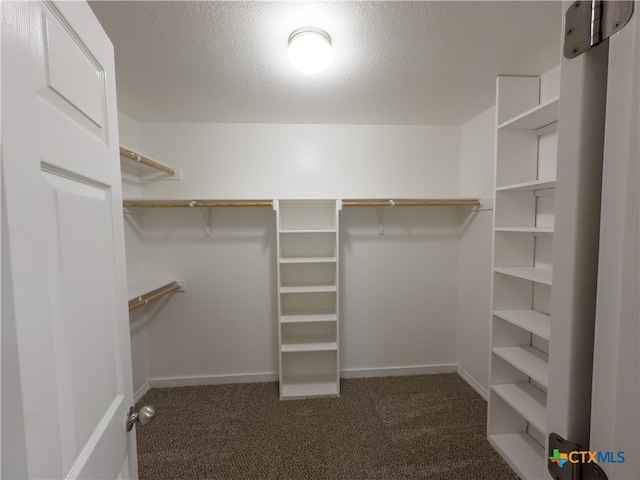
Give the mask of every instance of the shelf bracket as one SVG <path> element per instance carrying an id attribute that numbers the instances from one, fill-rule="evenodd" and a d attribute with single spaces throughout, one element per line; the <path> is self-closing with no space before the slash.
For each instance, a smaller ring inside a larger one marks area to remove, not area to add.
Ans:
<path id="1" fill-rule="evenodd" d="M 379 227 L 378 234 L 380 235 L 384 235 L 385 231 L 384 221 L 387 210 L 387 209 L 386 205 L 385 207 L 378 207 L 378 216 L 377 214 Z M 389 200 L 389 206 L 395 206 L 395 204 L 394 200 Z"/>
<path id="2" fill-rule="evenodd" d="M 205 223 L 204 232 L 204 237 L 211 237 L 212 231 L 212 226 L 213 216 L 211 206 L 206 208 L 199 208 L 198 210 L 203 219 Z M 195 201 L 190 202 L 190 207 L 195 207 Z"/>

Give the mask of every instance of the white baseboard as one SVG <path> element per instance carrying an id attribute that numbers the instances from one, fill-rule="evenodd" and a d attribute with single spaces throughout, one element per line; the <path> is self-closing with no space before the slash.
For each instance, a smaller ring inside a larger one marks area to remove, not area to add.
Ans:
<path id="1" fill-rule="evenodd" d="M 206 385 L 212 385 L 236 383 L 254 383 L 278 381 L 278 373 L 268 373 L 229 375 L 193 376 L 154 378 L 149 381 L 146 388 L 161 388 Z M 446 373 L 454 373 L 458 370 L 456 364 L 447 364 L 444 365 L 410 366 L 406 367 L 387 367 L 368 369 L 350 369 L 341 371 L 341 378 L 360 378 L 394 376 L 416 375 Z"/>
<path id="2" fill-rule="evenodd" d="M 443 365 L 428 365 L 416 366 L 394 367 L 384 367 L 368 369 L 347 369 L 341 371 L 341 378 L 367 378 L 374 377 L 399 376 L 433 374 L 448 373 L 455 373 L 458 367 L 454 364 L 445 364 Z"/>
<path id="3" fill-rule="evenodd" d="M 258 373 L 256 374 L 222 375 L 200 376 L 170 377 L 150 379 L 150 384 L 152 388 L 180 387 L 187 386 L 214 385 L 236 383 L 256 383 L 278 381 L 278 373 Z"/>
<path id="4" fill-rule="evenodd" d="M 457 370 L 458 375 L 467 383 L 486 401 L 488 401 L 488 393 L 486 389 L 480 384 L 464 369 L 458 365 Z"/>
<path id="5" fill-rule="evenodd" d="M 136 403 L 149 391 L 151 387 L 149 382 L 145 382 L 134 394 L 134 400 Z"/>

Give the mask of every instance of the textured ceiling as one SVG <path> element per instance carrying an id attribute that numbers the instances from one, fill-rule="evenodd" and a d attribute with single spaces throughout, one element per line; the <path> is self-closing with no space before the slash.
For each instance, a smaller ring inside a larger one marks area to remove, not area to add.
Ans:
<path id="1" fill-rule="evenodd" d="M 115 46 L 119 110 L 139 121 L 233 123 L 432 124 L 461 124 L 494 104 L 495 76 L 502 74 L 522 74 L 539 75 L 560 62 L 561 1 L 523 1 L 417 1 L 332 1 L 277 1 L 108 1 L 89 3 Z M 288 35 L 297 28 L 309 25 L 323 28 L 333 37 L 334 61 L 325 72 L 311 76 L 298 73 L 289 65 L 286 53 Z"/>

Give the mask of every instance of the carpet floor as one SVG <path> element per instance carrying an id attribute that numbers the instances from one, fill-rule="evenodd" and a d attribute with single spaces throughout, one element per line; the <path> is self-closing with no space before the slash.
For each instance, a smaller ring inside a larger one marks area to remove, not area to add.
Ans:
<path id="1" fill-rule="evenodd" d="M 152 389 L 139 401 L 139 406 L 149 404 L 156 406 L 157 414 L 153 422 L 137 429 L 139 480 L 217 479 L 342 480 L 430 479 L 435 480 L 517 480 L 516 476 L 486 440 L 486 402 L 456 374 L 429 375 L 341 380 L 341 397 L 279 401 L 277 383 L 262 383 Z"/>

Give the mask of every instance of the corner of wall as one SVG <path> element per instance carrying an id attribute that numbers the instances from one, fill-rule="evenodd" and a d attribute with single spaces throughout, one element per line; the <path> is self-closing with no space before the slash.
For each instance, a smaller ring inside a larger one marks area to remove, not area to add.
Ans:
<path id="1" fill-rule="evenodd" d="M 130 315 L 130 324 L 131 350 L 134 390 L 136 394 L 136 402 L 148 389 L 150 376 L 148 338 L 148 330 L 146 326 L 146 317 L 146 311 L 137 313 L 133 316 Z M 134 226 L 135 220 L 125 214 L 124 229 L 125 234 L 127 279 L 129 286 L 138 282 L 145 276 L 144 257 L 144 251 L 143 246 Z M 139 126 L 137 122 L 122 112 L 118 112 L 118 127 L 120 139 L 120 144 L 132 149 L 139 149 Z M 139 183 L 135 181 L 134 177 L 125 173 L 123 165 L 122 188 L 124 198 L 136 198 L 141 196 L 141 189 Z"/>
<path id="2" fill-rule="evenodd" d="M 122 112 L 118 111 L 118 128 L 121 144 L 133 149 L 139 148 L 139 127 L 137 122 Z"/>
<path id="3" fill-rule="evenodd" d="M 494 180 L 495 134 L 495 106 L 492 106 L 463 125 L 461 130 L 460 187 L 460 195 L 484 198 L 487 206 L 469 214 L 464 220 L 459 239 L 458 266 L 458 291 L 457 314 L 456 359 L 460 376 L 485 398 L 488 390 L 489 372 L 491 271 L 492 243 L 492 226 L 493 222 L 492 203 Z"/>

